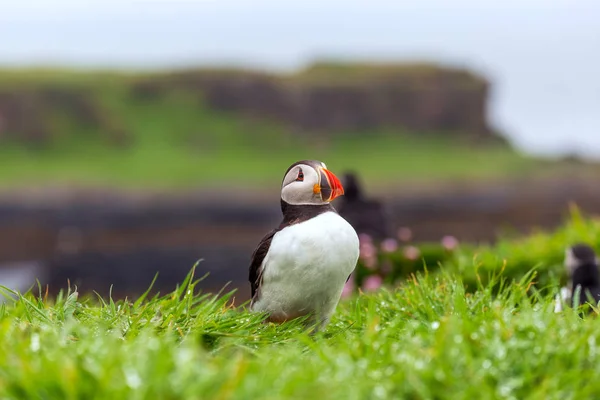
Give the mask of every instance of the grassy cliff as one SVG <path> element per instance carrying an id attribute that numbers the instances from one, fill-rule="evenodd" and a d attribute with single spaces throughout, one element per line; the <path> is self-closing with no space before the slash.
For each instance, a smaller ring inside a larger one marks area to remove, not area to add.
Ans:
<path id="1" fill-rule="evenodd" d="M 462 178 L 469 179 L 522 175 L 539 169 L 541 164 L 502 145 L 486 144 L 475 145 L 467 136 L 438 131 L 418 131 L 394 127 L 364 128 L 314 132 L 285 124 L 276 119 L 240 112 L 217 109 L 207 102 L 206 91 L 194 86 L 194 82 L 213 82 L 212 76 L 226 77 L 225 82 L 245 76 L 241 71 L 183 72 L 176 74 L 148 74 L 105 72 L 81 72 L 46 70 L 0 71 L 0 157 L 2 161 L 0 185 L 5 187 L 59 183 L 135 187 L 213 187 L 234 184 L 250 187 L 280 179 L 282 171 L 294 160 L 306 158 L 322 158 L 334 171 L 359 170 L 369 184 L 385 184 L 412 181 L 431 181 Z M 321 81 L 332 75 L 345 82 L 365 78 L 355 69 L 324 65 L 317 65 L 293 77 L 294 85 Z M 415 81 L 432 76 L 434 69 L 412 67 L 398 70 L 381 67 L 377 76 L 398 73 L 414 77 Z M 460 75 L 461 82 L 470 80 Z"/>

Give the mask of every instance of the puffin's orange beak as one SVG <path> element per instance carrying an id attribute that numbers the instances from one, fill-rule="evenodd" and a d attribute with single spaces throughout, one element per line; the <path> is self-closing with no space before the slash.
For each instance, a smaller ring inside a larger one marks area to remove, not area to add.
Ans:
<path id="1" fill-rule="evenodd" d="M 320 183 L 321 195 L 324 201 L 331 202 L 336 198 L 344 194 L 344 190 L 342 185 L 339 179 L 331 172 L 325 168 L 320 168 L 320 174 L 321 178 Z"/>

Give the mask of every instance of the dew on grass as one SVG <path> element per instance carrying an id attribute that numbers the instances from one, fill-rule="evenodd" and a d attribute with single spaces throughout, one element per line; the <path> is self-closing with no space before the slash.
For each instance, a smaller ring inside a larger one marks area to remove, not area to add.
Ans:
<path id="1" fill-rule="evenodd" d="M 134 369 L 130 368 L 126 368 L 124 372 L 125 374 L 126 382 L 129 387 L 133 389 L 136 389 L 140 387 L 142 383 L 141 377 L 139 375 Z"/>
<path id="2" fill-rule="evenodd" d="M 40 347 L 40 339 L 38 334 L 37 333 L 33 333 L 31 337 L 31 342 L 30 347 L 33 352 L 35 352 L 39 351 Z"/>
<path id="3" fill-rule="evenodd" d="M 381 370 L 377 369 L 372 371 L 369 373 L 370 378 L 375 379 L 373 380 L 378 380 L 382 378 L 383 376 L 383 374 Z"/>
<path id="4" fill-rule="evenodd" d="M 375 396 L 381 398 L 387 398 L 387 391 L 385 387 L 381 385 L 377 385 L 376 387 L 375 385 L 374 392 Z"/>
<path id="5" fill-rule="evenodd" d="M 496 357 L 501 360 L 502 358 L 503 360 L 506 356 L 506 352 L 507 353 L 505 348 L 503 347 L 499 347 L 496 353 Z"/>
<path id="6" fill-rule="evenodd" d="M 595 357 L 596 355 L 597 346 L 596 343 L 596 339 L 594 336 L 590 336 L 587 341 L 589 348 L 590 357 Z"/>

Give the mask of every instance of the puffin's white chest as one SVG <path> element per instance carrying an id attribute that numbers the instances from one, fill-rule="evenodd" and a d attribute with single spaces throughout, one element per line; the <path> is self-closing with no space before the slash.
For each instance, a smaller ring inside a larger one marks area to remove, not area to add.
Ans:
<path id="1" fill-rule="evenodd" d="M 263 276 L 260 299 L 252 306 L 255 311 L 267 311 L 283 318 L 291 318 L 311 312 L 320 311 L 327 317 L 333 312 L 339 300 L 345 282 L 356 266 L 359 255 L 359 242 L 357 234 L 350 224 L 336 213 L 327 212 L 305 221 L 288 227 L 277 233 L 273 238 L 268 252 L 263 262 Z"/>

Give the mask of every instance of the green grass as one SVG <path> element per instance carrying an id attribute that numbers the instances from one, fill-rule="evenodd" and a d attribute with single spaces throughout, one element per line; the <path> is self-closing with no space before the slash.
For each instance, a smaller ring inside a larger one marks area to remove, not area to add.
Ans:
<path id="1" fill-rule="evenodd" d="M 528 235 L 512 232 L 499 233 L 499 238 L 492 244 L 461 243 L 454 248 L 446 250 L 440 242 L 401 242 L 395 251 L 387 251 L 376 241 L 371 249 L 373 256 L 364 256 L 370 251 L 365 252 L 359 259 L 353 280 L 357 286 L 361 286 L 369 275 L 379 275 L 387 285 L 408 279 L 416 272 L 428 270 L 432 274 L 442 269 L 460 278 L 468 292 L 473 292 L 481 285 L 487 286 L 491 284 L 490 279 L 501 270 L 503 278 L 520 280 L 527 271 L 533 270 L 537 271 L 535 278 L 536 287 L 546 295 L 557 285 L 566 285 L 568 278 L 563 264 L 566 247 L 577 243 L 587 243 L 600 254 L 600 220 L 598 216 L 585 215 L 575 204 L 572 204 L 562 226 L 552 231 L 532 229 Z M 405 253 L 406 246 L 415 246 L 419 252 L 419 258 L 408 257 Z"/>
<path id="2" fill-rule="evenodd" d="M 82 126 L 66 115 L 54 115 L 48 120 L 53 132 L 52 142 L 42 149 L 31 149 L 20 144 L 3 141 L 0 147 L 0 188 L 49 184 L 72 184 L 80 186 L 106 186 L 136 188 L 156 187 L 161 188 L 240 186 L 253 188 L 279 181 L 283 172 L 295 160 L 310 158 L 322 159 L 336 173 L 351 169 L 360 172 L 368 188 L 415 183 L 430 183 L 442 180 L 485 180 L 547 172 L 547 164 L 502 146 L 487 146 L 474 150 L 473 146 L 453 140 L 446 134 L 424 132 L 418 135 L 388 129 L 368 132 L 339 132 L 328 141 L 304 132 L 294 132 L 278 124 L 248 119 L 235 114 L 214 111 L 205 106 L 199 93 L 173 89 L 163 99 L 137 100 L 130 96 L 131 84 L 142 75 L 101 72 L 90 73 L 46 70 L 29 71 L 0 71 L 0 87 L 33 89 L 45 86 L 87 89 L 105 117 L 106 126 L 118 127 L 131 135 L 131 145 L 121 148 L 110 145 L 107 133 L 97 128 Z M 314 71 L 308 69 L 307 74 L 318 73 L 323 67 L 316 66 Z"/>
<path id="3" fill-rule="evenodd" d="M 220 139 L 197 147 L 187 148 L 160 138 L 154 141 L 144 138 L 133 148 L 117 150 L 93 143 L 77 143 L 59 148 L 35 151 L 16 146 L 0 149 L 3 166 L 0 173 L 0 186 L 14 186 L 44 183 L 73 183 L 81 185 L 102 185 L 120 187 L 155 187 L 168 188 L 237 185 L 251 187 L 280 181 L 283 172 L 292 162 L 303 159 L 318 159 L 323 161 L 338 175 L 347 170 L 358 171 L 368 187 L 420 182 L 429 183 L 445 179 L 457 179 L 472 180 L 526 175 L 542 169 L 536 161 L 502 149 L 488 149 L 473 153 L 466 148 L 453 145 L 443 140 L 427 139 L 419 140 L 406 137 L 388 137 L 369 140 L 363 138 L 333 139 L 327 148 L 311 147 L 310 143 L 298 143 L 289 146 L 242 144 Z M 158 125 L 145 131 L 149 136 L 163 128 Z"/>
<path id="4" fill-rule="evenodd" d="M 263 317 L 231 306 L 232 292 L 219 297 L 198 293 L 192 276 L 171 293 L 132 301 L 79 297 L 72 289 L 48 300 L 40 288 L 38 295 L 7 293 L 11 299 L 0 310 L 0 398 L 57 399 L 298 399 L 311 398 L 334 399 L 440 399 L 444 398 L 517 399 L 555 399 L 596 398 L 600 390 L 600 320 L 593 315 L 580 318 L 575 310 L 553 313 L 553 295 L 558 289 L 557 280 L 543 287 L 534 284 L 535 274 L 523 271 L 521 278 L 508 281 L 497 271 L 488 270 L 475 291 L 467 290 L 459 276 L 443 268 L 437 273 L 420 273 L 393 289 L 387 289 L 342 300 L 327 330 L 310 337 L 298 321 L 277 325 L 263 323 Z M 462 269 L 475 269 L 477 263 L 464 258 Z"/>
<path id="5" fill-rule="evenodd" d="M 586 243 L 596 250 L 600 255 L 600 219 L 596 216 L 584 215 L 576 205 L 572 204 L 570 208 L 570 214 L 563 226 L 551 232 L 537 229 L 527 236 L 505 234 L 493 245 L 482 245 L 478 246 L 466 245 L 464 250 L 456 253 L 456 259 L 449 262 L 447 266 L 467 284 L 473 288 L 480 279 L 487 285 L 486 277 L 495 271 L 502 270 L 505 277 L 512 279 L 518 279 L 527 271 L 535 268 L 539 273 L 535 280 L 538 286 L 547 287 L 559 283 L 563 285 L 567 283 L 566 271 L 563 265 L 564 253 L 567 246 L 577 243 Z M 476 269 L 471 266 L 476 265 Z"/>

